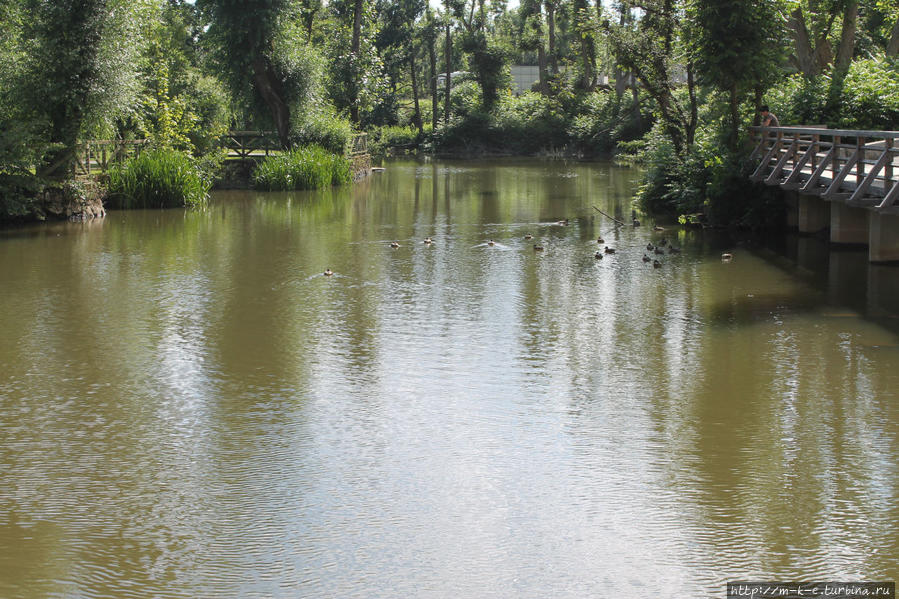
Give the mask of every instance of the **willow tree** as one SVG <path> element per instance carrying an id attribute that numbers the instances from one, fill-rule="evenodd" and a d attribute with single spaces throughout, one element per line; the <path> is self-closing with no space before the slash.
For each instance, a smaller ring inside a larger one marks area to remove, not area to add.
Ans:
<path id="1" fill-rule="evenodd" d="M 233 88 L 239 91 L 249 92 L 251 101 L 261 102 L 267 107 L 283 147 L 290 148 L 291 105 L 289 95 L 284 83 L 284 76 L 277 63 L 275 47 L 279 36 L 289 20 L 299 15 L 292 0 L 197 0 L 197 5 L 207 16 L 211 24 L 208 33 L 218 44 L 223 66 L 228 72 Z"/>
<path id="2" fill-rule="evenodd" d="M 61 180 L 72 176 L 75 167 L 77 145 L 81 137 L 109 128 L 112 119 L 128 110 L 135 99 L 138 87 L 135 58 L 142 44 L 140 24 L 153 16 L 151 3 L 125 0 L 25 0 L 22 4 L 29 16 L 24 21 L 24 64 L 14 92 L 21 106 L 20 120 L 33 123 L 42 130 L 41 136 L 51 146 L 36 170 L 38 175 L 49 180 Z"/>

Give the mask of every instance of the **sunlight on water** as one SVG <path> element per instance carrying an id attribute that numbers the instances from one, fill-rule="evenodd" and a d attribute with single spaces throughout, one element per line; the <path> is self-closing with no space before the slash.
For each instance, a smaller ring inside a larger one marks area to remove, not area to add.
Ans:
<path id="1" fill-rule="evenodd" d="M 395 162 L 357 186 L 312 193 L 217 192 L 207 211 L 119 212 L 98 223 L 54 225 L 0 233 L 0 597 L 614 597 L 723 596 L 726 580 L 890 580 L 899 572 L 899 338 L 867 315 L 890 319 L 889 295 L 870 295 L 897 276 L 871 266 L 862 289 L 804 275 L 801 239 L 797 261 L 674 227 L 617 227 L 593 206 L 627 223 L 636 172 L 612 165 L 510 160 L 442 163 Z M 870 267 L 845 252 L 829 259 L 832 281 Z M 650 253 L 664 239 L 682 252 Z"/>

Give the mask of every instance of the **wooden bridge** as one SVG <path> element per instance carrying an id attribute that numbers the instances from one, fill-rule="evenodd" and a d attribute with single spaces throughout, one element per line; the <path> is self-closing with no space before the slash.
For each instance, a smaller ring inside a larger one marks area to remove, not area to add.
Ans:
<path id="1" fill-rule="evenodd" d="M 829 228 L 831 243 L 868 245 L 870 262 L 899 262 L 899 135 L 897 131 L 838 130 L 815 126 L 803 127 L 751 128 L 757 144 L 751 158 L 760 162 L 750 179 L 770 185 L 776 185 L 788 192 L 791 222 L 803 233 L 814 233 Z"/>

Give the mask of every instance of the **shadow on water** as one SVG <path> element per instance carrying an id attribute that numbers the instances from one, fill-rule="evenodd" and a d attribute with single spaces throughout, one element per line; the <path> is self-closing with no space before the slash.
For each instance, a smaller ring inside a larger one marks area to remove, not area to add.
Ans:
<path id="1" fill-rule="evenodd" d="M 803 296 L 798 294 L 778 293 L 769 294 L 748 294 L 717 303 L 709 309 L 709 321 L 718 325 L 744 325 L 770 321 L 776 319 L 782 319 L 801 314 L 816 312 L 826 305 L 826 299 L 823 295 Z"/>
<path id="2" fill-rule="evenodd" d="M 842 246 L 829 243 L 826 237 L 819 235 L 807 236 L 793 232 L 746 235 L 733 235 L 722 231 L 703 234 L 709 247 L 723 251 L 736 246 L 743 247 L 753 254 L 801 281 L 817 292 L 813 294 L 764 294 L 737 298 L 729 302 L 723 302 L 711 311 L 714 322 L 750 323 L 776 316 L 821 311 L 823 317 L 860 316 L 899 334 L 899 306 L 895 301 L 899 294 L 899 266 L 872 264 L 868 261 L 868 249 L 863 246 Z"/>

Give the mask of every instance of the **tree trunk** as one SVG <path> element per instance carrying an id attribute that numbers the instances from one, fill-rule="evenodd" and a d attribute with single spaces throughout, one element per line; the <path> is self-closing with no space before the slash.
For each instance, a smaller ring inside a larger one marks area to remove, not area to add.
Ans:
<path id="1" fill-rule="evenodd" d="M 729 90 L 729 98 L 730 120 L 731 120 L 729 136 L 729 147 L 732 149 L 736 149 L 739 136 L 739 127 L 740 123 L 739 110 L 739 103 L 736 83 L 732 84 Z"/>
<path id="2" fill-rule="evenodd" d="M 619 100 L 621 99 L 628 86 L 628 82 L 630 78 L 630 74 L 624 71 L 620 66 L 616 65 L 615 70 L 615 89 L 616 95 Z"/>
<path id="3" fill-rule="evenodd" d="M 353 32 L 351 48 L 351 52 L 355 60 L 359 60 L 361 45 L 361 27 L 363 0 L 355 0 L 354 5 L 354 13 Z M 353 84 L 353 97 L 351 99 L 350 114 L 352 122 L 356 124 L 360 122 L 358 99 L 357 83 Z"/>
<path id="4" fill-rule="evenodd" d="M 558 57 L 556 49 L 555 28 L 555 14 L 556 8 L 554 0 L 548 0 L 546 3 L 547 13 L 548 35 L 548 53 L 553 75 L 558 75 L 559 71 Z"/>
<path id="5" fill-rule="evenodd" d="M 886 55 L 890 57 L 895 57 L 899 56 L 899 17 L 893 27 L 892 34 L 887 46 L 886 51 Z"/>
<path id="6" fill-rule="evenodd" d="M 284 100 L 280 82 L 268 60 L 263 57 L 258 57 L 253 60 L 254 81 L 258 92 L 270 110 L 276 127 L 281 145 L 285 149 L 289 149 L 291 145 L 289 136 L 290 130 L 290 108 Z"/>
<path id="7" fill-rule="evenodd" d="M 436 132 L 438 123 L 438 103 L 437 72 L 436 41 L 436 37 L 429 36 L 429 41 L 428 46 L 430 67 L 431 71 L 431 83 L 430 87 L 432 104 L 432 130 Z M 438 33 L 434 31 L 434 36 Z"/>
<path id="8" fill-rule="evenodd" d="M 692 146 L 695 140 L 695 133 L 698 126 L 698 103 L 696 95 L 694 75 L 694 65 L 692 61 L 688 61 L 686 66 L 687 74 L 687 79 L 688 93 L 690 105 L 690 117 L 686 131 L 688 148 Z"/>
<path id="9" fill-rule="evenodd" d="M 855 49 L 855 42 L 857 25 L 858 9 L 858 0 L 850 0 L 845 4 L 843 15 L 843 25 L 835 65 L 835 70 L 837 74 L 841 76 L 848 72 Z"/>
<path id="10" fill-rule="evenodd" d="M 642 130 L 642 117 L 640 107 L 639 95 L 639 91 L 636 85 L 631 87 L 632 91 L 633 109 L 633 114 L 638 130 Z"/>
<path id="11" fill-rule="evenodd" d="M 537 49 L 538 51 L 538 63 L 539 85 L 539 89 L 542 94 L 546 95 L 549 93 L 547 63 L 547 59 L 545 49 L 541 40 Z"/>
<path id="12" fill-rule="evenodd" d="M 819 70 L 817 66 L 816 53 L 812 46 L 810 36 L 805 23 L 803 12 L 801 6 L 797 6 L 795 10 L 791 13 L 788 25 L 792 33 L 794 44 L 794 54 L 791 58 L 796 68 L 802 73 L 807 76 L 813 76 L 818 74 Z"/>
<path id="13" fill-rule="evenodd" d="M 413 121 L 421 134 L 423 131 L 423 127 L 420 109 L 418 93 L 418 88 L 416 76 L 415 57 L 415 51 L 413 47 L 409 57 L 409 62 L 413 97 L 414 101 L 414 110 Z"/>
<path id="14" fill-rule="evenodd" d="M 753 126 L 759 126 L 761 123 L 761 115 L 758 109 L 762 104 L 762 101 L 764 90 L 763 86 L 757 85 L 754 89 L 754 111 Z"/>
<path id="15" fill-rule="evenodd" d="M 444 126 L 448 126 L 450 118 L 451 69 L 452 47 L 450 28 L 450 24 L 447 20 L 446 29 L 446 47 L 445 45 L 446 72 L 445 89 Z"/>

